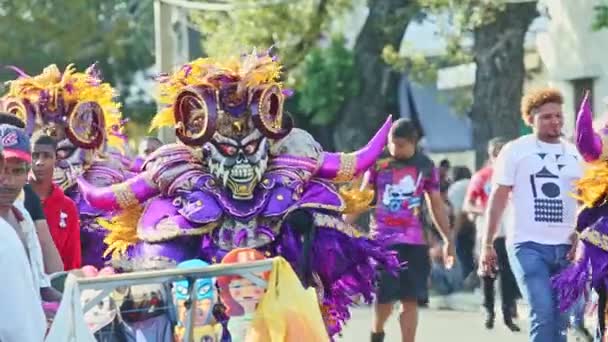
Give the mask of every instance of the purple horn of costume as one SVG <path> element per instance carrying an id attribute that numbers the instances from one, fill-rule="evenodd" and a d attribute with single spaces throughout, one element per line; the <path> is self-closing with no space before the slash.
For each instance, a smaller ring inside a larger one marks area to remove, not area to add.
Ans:
<path id="1" fill-rule="evenodd" d="M 387 142 L 387 137 L 391 127 L 392 119 L 390 115 L 383 125 L 365 147 L 355 152 L 349 153 L 334 153 L 324 152 L 322 156 L 322 162 L 315 174 L 318 178 L 330 179 L 338 181 L 347 182 L 360 175 L 372 166 L 383 151 Z"/>
<path id="2" fill-rule="evenodd" d="M 593 130 L 592 114 L 589 101 L 589 92 L 586 92 L 585 96 L 581 104 L 576 124 L 576 145 L 583 158 L 588 162 L 593 162 L 601 157 L 603 146 L 601 137 Z"/>
<path id="3" fill-rule="evenodd" d="M 122 183 L 104 187 L 97 188 L 82 178 L 77 178 L 78 185 L 84 199 L 93 207 L 101 210 L 114 211 L 124 209 L 130 206 L 142 203 L 159 193 L 158 187 L 153 184 L 148 173 L 144 172 Z"/>

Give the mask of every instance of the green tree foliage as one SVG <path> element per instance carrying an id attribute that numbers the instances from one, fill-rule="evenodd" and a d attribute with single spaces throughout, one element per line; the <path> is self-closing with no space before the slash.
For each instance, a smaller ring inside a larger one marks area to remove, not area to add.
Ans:
<path id="1" fill-rule="evenodd" d="M 299 125 L 309 130 L 327 147 L 351 148 L 365 142 L 368 136 L 386 116 L 388 112 L 395 112 L 397 73 L 391 72 L 382 59 L 382 47 L 400 41 L 413 11 L 417 6 L 416 1 L 394 0 L 317 0 L 276 2 L 272 5 L 261 5 L 259 0 L 234 0 L 235 9 L 229 12 L 200 12 L 192 16 L 193 21 L 202 29 L 204 50 L 211 56 L 225 56 L 240 52 L 248 52 L 253 46 L 262 49 L 274 45 L 284 65 L 287 85 L 295 88 L 295 98 L 287 103 L 287 108 L 294 114 Z M 369 13 L 352 50 L 347 49 L 340 39 L 329 39 L 335 32 L 337 23 L 343 20 L 344 30 L 355 30 L 359 28 L 344 20 L 350 8 L 367 5 Z M 327 40 L 332 40 L 328 47 L 322 47 Z"/>
<path id="2" fill-rule="evenodd" d="M 312 132 L 326 145 L 331 145 L 330 137 L 323 137 L 326 125 L 335 121 L 336 114 L 344 100 L 352 95 L 358 84 L 353 75 L 354 64 L 352 52 L 344 47 L 344 41 L 340 39 L 332 39 L 327 47 L 321 47 L 321 43 L 330 37 L 334 20 L 350 10 L 355 2 L 351 0 L 321 0 L 276 2 L 271 5 L 259 6 L 260 1 L 250 0 L 234 0 L 235 9 L 229 12 L 196 12 L 191 14 L 191 19 L 201 30 L 203 38 L 202 45 L 206 54 L 216 57 L 221 57 L 250 52 L 252 48 L 263 49 L 273 47 L 284 67 L 284 79 L 286 86 L 295 89 L 295 95 L 286 104 L 287 109 L 295 118 L 299 126 Z"/>
<path id="3" fill-rule="evenodd" d="M 16 65 L 30 74 L 38 74 L 46 65 L 54 63 L 63 69 L 67 64 L 74 63 L 81 70 L 94 62 L 98 62 L 104 79 L 120 89 L 124 97 L 132 81 L 132 76 L 136 71 L 146 69 L 154 63 L 153 52 L 153 11 L 152 0 L 55 0 L 51 1 L 37 0 L 4 0 L 0 4 L 0 65 Z M 3 68 L 0 72 L 0 79 L 4 81 L 15 77 L 14 73 Z M 147 107 L 144 112 L 140 111 L 141 105 L 136 103 L 140 120 L 146 120 L 152 113 Z"/>
<path id="4" fill-rule="evenodd" d="M 353 0 L 325 0 L 291 1 L 278 2 L 268 5 L 259 5 L 260 1 L 256 0 L 233 0 L 234 9 L 229 12 L 200 12 L 192 14 L 192 19 L 201 29 L 204 39 L 203 45 L 206 53 L 212 56 L 225 56 L 232 55 L 236 52 L 250 52 L 252 47 L 265 48 L 273 46 L 279 50 L 281 59 L 288 71 L 303 61 L 310 50 L 316 47 L 318 42 L 328 30 L 333 18 L 351 8 Z"/>
<path id="5" fill-rule="evenodd" d="M 595 7 L 595 12 L 596 10 L 595 17 L 593 23 L 593 27 L 596 31 L 597 30 L 605 28 L 608 28 L 608 1 L 604 0 L 604 1 Z"/>
<path id="6" fill-rule="evenodd" d="M 473 123 L 473 134 L 478 166 L 485 158 L 485 143 L 494 136 L 514 137 L 520 134 L 521 119 L 518 114 L 518 104 L 521 99 L 526 71 L 524 65 L 524 40 L 529 27 L 537 14 L 535 2 L 508 3 L 502 0 L 491 1 L 483 0 L 418 0 L 426 12 L 442 15 L 449 13 L 449 22 L 444 33 L 448 41 L 448 56 L 444 62 L 456 64 L 468 61 L 474 61 L 476 65 L 475 83 L 472 92 L 471 109 L 468 113 Z M 472 44 L 466 45 L 463 38 L 471 38 Z"/>
<path id="7" fill-rule="evenodd" d="M 353 52 L 345 47 L 344 39 L 338 37 L 332 41 L 330 46 L 326 48 L 317 47 L 311 50 L 294 74 L 299 95 L 297 99 L 297 109 L 314 125 L 327 125 L 334 122 L 341 105 L 347 98 L 356 94 L 359 86 L 359 79 L 355 76 L 354 59 Z"/>

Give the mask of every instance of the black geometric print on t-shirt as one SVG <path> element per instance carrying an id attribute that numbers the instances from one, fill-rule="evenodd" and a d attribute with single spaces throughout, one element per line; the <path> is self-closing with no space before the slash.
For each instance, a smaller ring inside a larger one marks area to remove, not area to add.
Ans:
<path id="1" fill-rule="evenodd" d="M 555 223 L 563 223 L 564 210 L 562 198 L 560 198 L 561 190 L 559 185 L 555 182 L 559 180 L 559 176 L 552 173 L 544 166 L 541 170 L 535 174 L 530 175 L 530 183 L 532 194 L 534 198 L 534 219 L 536 222 Z M 546 154 L 538 154 L 544 162 Z M 556 160 L 558 157 L 556 154 Z"/>
<path id="2" fill-rule="evenodd" d="M 557 223 L 563 223 L 563 201 L 560 199 L 534 199 L 534 219 L 536 222 Z"/>

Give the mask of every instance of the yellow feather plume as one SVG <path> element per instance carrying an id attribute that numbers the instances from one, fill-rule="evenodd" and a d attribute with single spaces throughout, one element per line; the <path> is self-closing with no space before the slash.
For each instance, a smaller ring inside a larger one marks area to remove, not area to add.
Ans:
<path id="1" fill-rule="evenodd" d="M 68 65 L 63 74 L 55 64 L 45 67 L 40 75 L 29 77 L 21 77 L 15 80 L 9 82 L 10 86 L 7 96 L 29 101 L 34 104 L 38 102 L 43 93 L 47 93 L 51 101 L 51 105 L 56 104 L 59 96 L 61 96 L 67 106 L 74 105 L 79 102 L 97 102 L 102 109 L 106 126 L 106 135 L 111 136 L 112 125 L 119 125 L 122 117 L 120 110 L 121 106 L 115 99 L 116 93 L 110 84 L 102 82 L 95 73 L 94 66 L 89 67 L 85 73 L 77 72 L 73 64 Z M 111 145 L 118 148 L 123 143 L 112 140 Z"/>
<path id="2" fill-rule="evenodd" d="M 137 205 L 124 210 L 118 215 L 109 220 L 99 218 L 97 221 L 98 224 L 109 231 L 109 233 L 103 241 L 109 246 L 104 253 L 104 257 L 111 254 L 113 259 L 117 259 L 124 255 L 129 247 L 133 245 L 138 241 L 137 232 L 137 226 L 140 218 L 143 212 L 143 208 L 141 206 Z"/>
<path id="3" fill-rule="evenodd" d="M 582 202 L 588 207 L 592 207 L 602 203 L 607 199 L 608 191 L 608 162 L 604 161 L 597 161 L 599 162 L 594 162 L 587 165 L 584 175 L 575 184 L 577 193 L 573 196 Z"/>
<path id="4" fill-rule="evenodd" d="M 175 119 L 173 113 L 173 111 L 171 107 L 167 107 L 159 112 L 153 119 L 150 126 L 149 130 L 151 131 L 158 128 L 166 126 L 174 126 L 175 124 Z"/>

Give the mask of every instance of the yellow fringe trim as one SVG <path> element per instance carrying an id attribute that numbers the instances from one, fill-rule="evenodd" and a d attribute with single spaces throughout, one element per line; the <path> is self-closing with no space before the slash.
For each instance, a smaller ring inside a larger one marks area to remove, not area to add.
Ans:
<path id="1" fill-rule="evenodd" d="M 135 244 L 139 240 L 137 234 L 137 228 L 139 220 L 143 212 L 143 208 L 139 205 L 135 205 L 125 209 L 121 213 L 110 220 L 102 219 L 101 218 L 97 220 L 98 224 L 109 231 L 109 233 L 104 240 L 104 241 L 108 246 L 104 253 L 104 257 L 111 254 L 113 259 L 118 259 L 124 255 L 129 247 Z"/>

